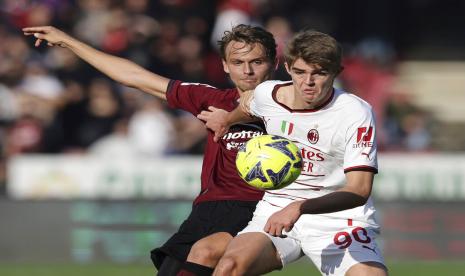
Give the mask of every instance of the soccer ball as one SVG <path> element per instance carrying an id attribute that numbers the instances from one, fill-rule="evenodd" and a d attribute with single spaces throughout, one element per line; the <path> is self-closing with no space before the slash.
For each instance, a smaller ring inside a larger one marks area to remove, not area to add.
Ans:
<path id="1" fill-rule="evenodd" d="M 250 185 L 257 188 L 269 190 L 280 189 L 294 182 L 301 173 L 302 163 L 301 155 L 298 147 L 292 141 L 276 135 L 261 135 L 253 138 L 240 147 L 236 159 L 236 166 L 240 176 L 244 180 Z"/>

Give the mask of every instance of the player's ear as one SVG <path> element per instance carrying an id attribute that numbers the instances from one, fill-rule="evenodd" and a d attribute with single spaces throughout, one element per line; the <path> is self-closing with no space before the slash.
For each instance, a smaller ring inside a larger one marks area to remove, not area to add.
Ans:
<path id="1" fill-rule="evenodd" d="M 287 72 L 288 72 L 289 75 L 291 75 L 291 72 L 289 64 L 286 62 L 284 64 Z"/>
<path id="2" fill-rule="evenodd" d="M 223 68 L 224 72 L 229 74 L 230 72 L 229 73 L 229 68 L 227 63 L 223 58 L 222 60 Z"/>

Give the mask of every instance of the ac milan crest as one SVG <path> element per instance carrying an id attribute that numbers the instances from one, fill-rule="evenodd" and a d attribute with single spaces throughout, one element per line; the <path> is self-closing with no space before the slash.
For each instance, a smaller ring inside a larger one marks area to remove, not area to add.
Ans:
<path id="1" fill-rule="evenodd" d="M 316 129 L 312 129 L 308 131 L 307 137 L 308 141 L 312 144 L 316 144 L 318 142 L 319 138 L 319 134 L 317 130 Z"/>

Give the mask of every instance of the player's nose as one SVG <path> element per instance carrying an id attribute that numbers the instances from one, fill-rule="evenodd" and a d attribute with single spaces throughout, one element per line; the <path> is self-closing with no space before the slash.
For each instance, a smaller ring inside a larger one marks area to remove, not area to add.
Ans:
<path id="1" fill-rule="evenodd" d="M 308 73 L 307 75 L 306 73 L 305 79 L 305 83 L 310 86 L 314 85 L 315 81 L 314 83 L 314 76 L 312 74 Z"/>
<path id="2" fill-rule="evenodd" d="M 244 73 L 245 74 L 249 75 L 253 74 L 253 69 L 251 65 L 247 63 L 244 63 L 244 69 L 243 67 Z"/>

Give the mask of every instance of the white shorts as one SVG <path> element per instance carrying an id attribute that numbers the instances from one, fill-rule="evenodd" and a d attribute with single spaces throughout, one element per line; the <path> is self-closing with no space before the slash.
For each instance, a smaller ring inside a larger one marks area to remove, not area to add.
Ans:
<path id="1" fill-rule="evenodd" d="M 285 232 L 285 237 L 274 237 L 263 231 L 263 229 L 270 215 L 282 209 L 263 200 L 258 203 L 252 219 L 246 228 L 238 234 L 250 232 L 260 232 L 266 235 L 271 239 L 277 250 L 280 256 L 283 267 L 288 264 L 300 258 L 304 254 L 308 256 L 317 267 L 323 275 L 344 275 L 350 267 L 356 264 L 364 262 L 377 262 L 384 265 L 384 259 L 375 241 L 375 239 L 379 232 L 379 228 L 377 224 L 370 224 L 364 221 L 358 220 L 354 220 L 329 218 L 323 215 L 304 215 L 300 217 L 290 232 Z"/>

